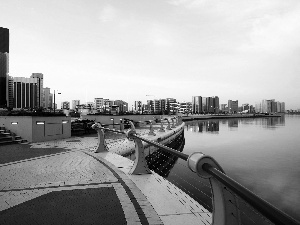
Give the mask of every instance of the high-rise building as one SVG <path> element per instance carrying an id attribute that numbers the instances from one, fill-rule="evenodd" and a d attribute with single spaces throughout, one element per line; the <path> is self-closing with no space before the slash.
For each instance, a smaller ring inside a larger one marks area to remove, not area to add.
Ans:
<path id="1" fill-rule="evenodd" d="M 77 105 L 80 105 L 80 100 L 72 100 L 72 109 L 74 109 L 75 110 Z"/>
<path id="2" fill-rule="evenodd" d="M 9 53 L 9 29 L 1 27 L 0 28 L 0 52 L 5 53 Z"/>
<path id="3" fill-rule="evenodd" d="M 165 109 L 168 113 L 171 112 L 173 112 L 175 109 L 174 110 L 175 104 L 177 104 L 176 99 L 172 98 L 166 98 Z"/>
<path id="4" fill-rule="evenodd" d="M 142 112 L 142 101 L 135 101 L 134 104 L 134 110 L 139 113 L 141 114 Z"/>
<path id="5" fill-rule="evenodd" d="M 230 100 L 228 100 L 228 109 L 229 113 L 237 113 L 238 111 L 238 100 L 234 101 Z"/>
<path id="6" fill-rule="evenodd" d="M 13 77 L 11 76 L 7 76 L 7 107 L 13 108 L 13 102 L 14 98 L 13 93 Z"/>
<path id="7" fill-rule="evenodd" d="M 213 113 L 214 113 L 218 114 L 220 109 L 219 106 L 219 97 L 217 96 L 212 97 L 213 99 Z"/>
<path id="8" fill-rule="evenodd" d="M 43 88 L 42 95 L 42 107 L 48 109 L 48 108 L 52 108 L 53 106 L 53 95 L 54 94 L 50 93 L 50 88 L 46 87 L 47 88 Z"/>
<path id="9" fill-rule="evenodd" d="M 42 107 L 43 105 L 42 99 L 44 98 L 42 97 L 43 91 L 43 74 L 41 73 L 32 73 L 31 78 L 37 78 L 37 105 L 38 103 L 37 107 Z"/>
<path id="10" fill-rule="evenodd" d="M 102 109 L 104 105 L 104 99 L 102 98 L 94 98 L 94 105 L 95 109 L 99 110 L 103 110 Z"/>
<path id="11" fill-rule="evenodd" d="M 203 111 L 202 108 L 202 97 L 200 96 L 192 96 L 192 113 L 197 114 L 202 112 Z"/>
<path id="12" fill-rule="evenodd" d="M 37 78 L 36 78 L 13 77 L 14 89 L 14 97 L 13 108 L 19 108 L 17 109 L 26 108 L 34 108 L 38 106 L 37 103 Z"/>
<path id="13" fill-rule="evenodd" d="M 10 101 L 8 91 L 9 93 L 8 87 L 9 77 L 9 29 L 0 27 L 0 108 L 4 108 L 7 107 Z"/>
<path id="14" fill-rule="evenodd" d="M 266 99 L 262 100 L 261 107 L 261 112 L 264 113 L 272 113 L 281 112 L 285 112 L 285 103 L 283 102 L 275 102 L 275 99 L 265 100 Z"/>
<path id="15" fill-rule="evenodd" d="M 201 111 L 198 112 L 201 113 L 219 113 L 219 100 L 218 96 L 213 96 L 211 97 L 202 97 L 201 104 L 202 108 L 201 106 Z"/>

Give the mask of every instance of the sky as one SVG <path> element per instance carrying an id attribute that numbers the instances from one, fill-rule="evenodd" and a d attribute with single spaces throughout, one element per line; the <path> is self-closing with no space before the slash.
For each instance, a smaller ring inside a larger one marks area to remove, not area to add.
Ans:
<path id="1" fill-rule="evenodd" d="M 0 0 L 0 26 L 10 29 L 10 48 L 9 63 L 10 75 L 14 77 L 29 77 L 33 73 L 44 73 L 44 87 L 50 87 L 52 94 L 54 89 L 62 94 L 55 97 L 59 107 L 61 101 L 70 101 L 78 99 L 83 103 L 92 101 L 96 98 L 121 99 L 132 105 L 136 99 L 144 102 L 148 99 L 173 98 L 180 102 L 191 101 L 193 96 L 219 96 L 220 103 L 227 103 L 229 99 L 239 101 L 239 106 L 245 103 L 254 104 L 264 99 L 272 99 L 286 103 L 286 109 L 300 109 L 300 0 L 138 0 L 25 0 Z"/>

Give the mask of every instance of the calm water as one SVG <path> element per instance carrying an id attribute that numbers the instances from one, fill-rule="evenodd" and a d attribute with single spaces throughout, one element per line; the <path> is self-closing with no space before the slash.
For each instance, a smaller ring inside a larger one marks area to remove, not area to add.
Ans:
<path id="1" fill-rule="evenodd" d="M 186 122 L 185 133 L 185 144 L 183 152 L 189 154 L 198 151 L 202 152 L 215 158 L 223 168 L 227 174 L 252 191 L 275 206 L 287 213 L 296 219 L 300 220 L 299 212 L 300 206 L 300 137 L 299 133 L 300 123 L 300 115 L 286 115 L 280 118 L 237 119 L 198 121 Z M 183 160 L 179 159 L 166 177 L 171 181 L 184 190 L 191 193 L 191 195 L 209 208 L 212 208 L 203 195 L 208 195 L 209 189 L 206 183 L 201 181 L 187 169 L 186 164 Z"/>

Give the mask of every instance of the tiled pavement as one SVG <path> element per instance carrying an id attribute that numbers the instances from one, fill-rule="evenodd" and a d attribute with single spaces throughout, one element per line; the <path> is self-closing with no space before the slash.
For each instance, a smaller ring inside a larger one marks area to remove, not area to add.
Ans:
<path id="1" fill-rule="evenodd" d="M 151 183 L 159 186 L 164 183 L 158 175 L 131 177 L 125 174 L 132 167 L 132 161 L 111 153 L 94 153 L 90 150 L 97 145 L 97 136 L 89 137 L 73 137 L 69 139 L 37 143 L 29 145 L 10 145 L 5 147 L 12 149 L 18 157 L 12 157 L 10 161 L 8 153 L 0 163 L 0 224 L 158 224 L 169 223 L 171 217 L 178 217 L 178 221 L 182 220 L 189 221 L 187 216 L 191 214 L 205 221 L 210 221 L 209 213 L 194 202 L 192 208 L 185 211 L 185 215 L 180 215 L 178 212 L 183 210 L 175 207 L 166 211 L 167 204 L 155 196 L 155 191 L 146 186 L 147 180 L 151 179 Z M 127 142 L 123 139 L 108 139 L 107 144 L 111 151 L 115 149 L 117 145 L 122 146 L 133 147 L 133 142 Z M 0 155 L 7 150 L 4 146 L 0 146 Z M 171 193 L 169 187 L 164 188 Z"/>

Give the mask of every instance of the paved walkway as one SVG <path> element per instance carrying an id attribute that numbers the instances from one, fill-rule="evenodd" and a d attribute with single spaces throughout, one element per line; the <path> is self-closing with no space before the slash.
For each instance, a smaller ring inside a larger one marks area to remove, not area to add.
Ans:
<path id="1" fill-rule="evenodd" d="M 0 172 L 0 224 L 163 224 L 152 207 L 140 191 L 128 177 L 112 164 L 94 154 L 90 150 L 97 142 L 96 137 L 77 137 L 72 139 L 24 145 L 17 144 L 0 147 L 0 153 L 6 156 L 1 158 Z M 141 208 L 147 208 L 146 213 Z M 107 142 L 113 142 L 112 138 Z"/>
<path id="2" fill-rule="evenodd" d="M 128 159 L 112 153 L 94 153 L 90 150 L 98 144 L 96 134 L 88 137 L 74 137 L 63 140 L 36 143 L 28 145 L 15 144 L 15 145 L 0 146 L 0 173 L 0 224 L 137 224 L 193 224 L 204 221 L 202 224 L 210 224 L 211 219 L 210 213 L 197 203 L 190 200 L 188 196 L 156 174 L 139 176 L 133 175 L 128 175 L 128 171 L 134 163 Z M 124 139 L 117 139 L 113 135 L 106 142 L 111 151 L 124 144 Z M 138 132 L 147 133 L 142 130 Z"/>

